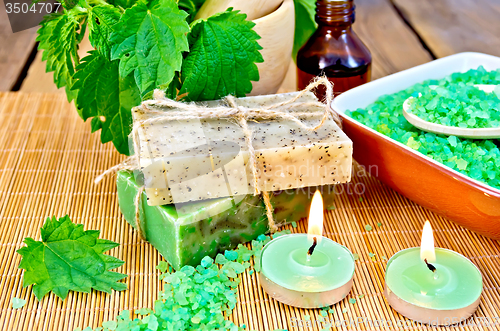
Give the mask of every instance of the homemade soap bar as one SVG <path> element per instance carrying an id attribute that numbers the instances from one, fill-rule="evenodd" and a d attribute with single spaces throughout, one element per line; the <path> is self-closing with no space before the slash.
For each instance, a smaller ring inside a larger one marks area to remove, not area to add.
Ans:
<path id="1" fill-rule="evenodd" d="M 254 193 L 252 172 L 248 161 L 249 155 L 242 128 L 234 120 L 220 119 L 188 119 L 190 120 L 168 121 L 161 120 L 144 123 L 138 131 L 140 167 L 144 177 L 148 204 L 152 206 L 250 194 Z M 331 118 L 318 131 L 310 131 L 289 120 L 275 119 L 271 120 L 248 121 L 249 128 L 253 131 L 253 143 L 257 160 L 257 185 L 262 192 L 341 183 L 350 181 L 352 161 L 352 142 Z M 285 101 L 295 97 L 296 93 L 243 98 L 235 100 L 240 107 L 257 108 Z M 324 106 L 313 105 L 306 107 L 297 107 L 285 110 L 291 113 L 324 112 Z M 154 116 L 138 107 L 133 110 L 134 123 L 146 120 Z M 304 124 L 310 127 L 316 126 L 321 119 L 321 115 L 317 117 L 300 118 Z M 305 102 L 318 101 L 312 93 L 306 93 L 297 102 Z M 204 104 L 210 106 L 220 105 L 221 101 L 211 101 Z M 169 108 L 160 110 L 168 112 Z"/>
<path id="2" fill-rule="evenodd" d="M 146 196 L 143 192 L 140 205 L 140 216 L 142 228 L 146 238 L 174 268 L 178 269 L 187 264 L 192 265 L 198 265 L 202 258 L 207 255 L 214 257 L 219 252 L 236 247 L 240 243 L 247 242 L 268 231 L 268 223 L 265 209 L 260 196 L 248 195 L 236 199 L 229 197 L 175 205 L 149 206 L 146 202 Z M 288 222 L 297 221 L 307 216 L 311 197 L 317 188 L 313 187 L 271 193 L 271 203 L 275 209 L 275 222 Z M 136 228 L 134 201 L 139 188 L 131 171 L 118 171 L 117 177 L 118 198 L 120 209 L 126 221 Z M 320 188 L 324 197 L 325 205 L 331 205 L 334 198 L 334 186 L 325 186 Z"/>

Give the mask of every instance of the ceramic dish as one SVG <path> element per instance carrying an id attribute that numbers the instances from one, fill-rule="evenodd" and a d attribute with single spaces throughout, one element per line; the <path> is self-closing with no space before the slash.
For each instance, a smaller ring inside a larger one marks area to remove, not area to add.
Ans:
<path id="1" fill-rule="evenodd" d="M 440 79 L 454 72 L 464 72 L 482 65 L 486 70 L 494 70 L 500 68 L 500 58 L 484 54 L 467 52 L 446 57 L 376 80 L 343 93 L 334 100 L 332 106 L 343 118 L 344 131 L 353 141 L 353 157 L 369 171 L 387 185 L 419 204 L 471 230 L 495 239 L 500 239 L 500 190 L 470 178 L 364 125 L 345 114 L 346 110 L 353 110 L 366 107 L 382 95 L 394 93 L 428 79 Z"/>

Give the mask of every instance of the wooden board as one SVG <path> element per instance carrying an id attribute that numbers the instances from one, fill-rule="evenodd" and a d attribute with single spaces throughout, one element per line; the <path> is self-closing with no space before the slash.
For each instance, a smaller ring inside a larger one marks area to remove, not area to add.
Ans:
<path id="1" fill-rule="evenodd" d="M 417 37 L 405 23 L 391 5 L 389 0 L 356 0 L 356 21 L 353 27 L 363 41 L 372 53 L 373 61 L 373 67 L 372 78 L 375 79 L 410 68 L 415 66 L 432 60 L 432 56 L 423 48 Z"/>
<path id="2" fill-rule="evenodd" d="M 110 144 L 101 145 L 98 134 L 90 134 L 90 124 L 82 122 L 63 94 L 0 93 L 0 115 L 5 124 L 0 129 L 0 253 L 3 262 L 0 267 L 0 330 L 19 331 L 71 331 L 78 327 L 99 326 L 104 321 L 114 319 L 122 309 L 134 310 L 144 307 L 151 307 L 163 285 L 155 266 L 163 259 L 152 246 L 140 240 L 137 234 L 119 212 L 114 175 L 107 177 L 97 186 L 93 181 L 96 176 L 123 159 Z M 333 311 L 326 316 L 337 321 L 345 321 L 346 325 L 335 330 L 402 330 L 397 327 L 371 328 L 369 322 L 357 324 L 358 318 L 366 318 L 372 321 L 388 321 L 394 325 L 400 320 L 411 325 L 407 330 L 452 331 L 484 331 L 494 329 L 481 323 L 481 317 L 494 321 L 500 314 L 500 243 L 472 233 L 413 203 L 382 184 L 358 167 L 355 167 L 352 183 L 339 186 L 334 209 L 325 212 L 324 235 L 346 246 L 361 257 L 357 262 L 353 288 L 348 297 L 332 307 Z M 452 249 L 470 258 L 483 274 L 484 289 L 479 308 L 469 326 L 444 328 L 432 328 L 411 322 L 397 313 L 388 305 L 383 296 L 384 272 L 388 258 L 401 249 L 418 246 L 420 242 L 421 230 L 425 220 L 430 220 L 434 228 L 436 246 Z M 109 294 L 93 291 L 89 294 L 70 292 L 64 302 L 51 294 L 39 302 L 32 293 L 32 287 L 22 289 L 22 270 L 18 269 L 20 255 L 16 253 L 25 237 L 40 238 L 40 228 L 46 217 L 53 215 L 62 216 L 67 214 L 76 222 L 84 224 L 84 229 L 101 229 L 101 237 L 118 242 L 120 246 L 110 251 L 111 255 L 124 260 L 125 264 L 116 271 L 128 273 L 126 291 Z M 239 324 L 247 324 L 247 330 L 265 331 L 278 329 L 318 331 L 322 328 L 315 323 L 313 327 L 293 328 L 292 319 L 319 321 L 320 309 L 299 309 L 283 305 L 268 296 L 260 286 L 257 273 L 250 274 L 247 270 L 241 277 L 236 308 L 228 318 Z M 12 309 L 10 300 L 14 297 L 26 299 L 27 303 L 22 309 Z M 289 228 L 294 232 L 306 232 L 307 222 L 300 221 L 297 228 Z M 372 231 L 364 230 L 367 223 L 373 227 Z M 357 299 L 355 304 L 348 303 L 351 298 Z M 375 253 L 372 260 L 368 253 Z"/>
<path id="3" fill-rule="evenodd" d="M 356 0 L 356 19 L 353 28 L 372 53 L 372 80 L 422 64 L 432 60 L 432 56 L 423 48 L 417 37 L 409 27 L 407 26 L 388 0 Z M 296 90 L 296 64 L 292 62 L 284 82 L 279 92 L 288 92 Z"/>
<path id="4" fill-rule="evenodd" d="M 3 0 L 0 0 L 0 86 L 0 91 L 10 91 L 16 83 L 35 45 L 36 33 L 37 28 L 33 28 L 19 32 L 13 33 L 11 27 L 6 11 Z"/>
<path id="5" fill-rule="evenodd" d="M 392 0 L 434 54 L 438 57 L 442 57 L 456 53 L 468 51 L 481 52 L 493 55 L 500 56 L 500 0 L 418 0 Z"/>

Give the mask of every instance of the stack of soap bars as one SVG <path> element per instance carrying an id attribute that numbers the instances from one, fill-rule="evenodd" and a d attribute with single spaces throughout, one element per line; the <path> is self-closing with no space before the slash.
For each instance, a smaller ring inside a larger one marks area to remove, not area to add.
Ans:
<path id="1" fill-rule="evenodd" d="M 249 241 L 268 231 L 268 223 L 265 206 L 260 195 L 254 195 L 254 184 L 261 191 L 270 191 L 271 203 L 274 209 L 274 221 L 278 223 L 293 222 L 307 216 L 310 199 L 317 188 L 321 188 L 327 205 L 332 203 L 335 190 L 333 184 L 350 181 L 352 161 L 352 143 L 331 118 L 316 131 L 307 130 L 291 120 L 276 119 L 248 121 L 248 127 L 253 133 L 252 145 L 255 150 L 257 178 L 253 178 L 248 149 L 242 128 L 233 120 L 221 118 L 213 119 L 186 119 L 171 121 L 160 120 L 143 122 L 156 116 L 138 107 L 133 110 L 134 123 L 142 123 L 136 137 L 138 148 L 140 172 L 120 171 L 117 177 L 118 197 L 121 210 L 125 218 L 132 226 L 137 227 L 135 201 L 140 187 L 145 186 L 138 207 L 141 228 L 147 240 L 177 269 L 187 264 L 197 265 L 205 255 L 215 256 L 218 252 L 235 247 L 239 243 Z M 284 110 L 296 115 L 306 126 L 313 127 L 320 121 L 321 116 L 313 117 L 299 116 L 309 112 L 322 113 L 323 107 L 305 104 L 316 100 L 312 93 L 307 93 L 296 101 L 305 105 Z M 296 93 L 262 96 L 236 99 L 237 106 L 259 108 L 292 99 Z M 210 107 L 221 105 L 221 101 L 204 103 Z M 166 112 L 173 109 L 161 109 Z"/>

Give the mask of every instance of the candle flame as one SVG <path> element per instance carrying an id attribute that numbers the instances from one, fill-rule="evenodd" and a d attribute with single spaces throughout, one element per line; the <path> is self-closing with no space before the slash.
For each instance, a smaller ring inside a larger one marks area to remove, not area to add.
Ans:
<path id="1" fill-rule="evenodd" d="M 308 239 L 312 242 L 314 237 L 316 237 L 318 243 L 322 240 L 323 224 L 323 201 L 322 196 L 319 190 L 316 190 L 311 202 L 309 215 L 308 222 Z"/>
<path id="2" fill-rule="evenodd" d="M 422 261 L 427 261 L 427 263 L 431 263 L 436 261 L 433 232 L 430 222 L 426 221 L 424 225 L 422 235 L 421 242 L 420 257 Z"/>

